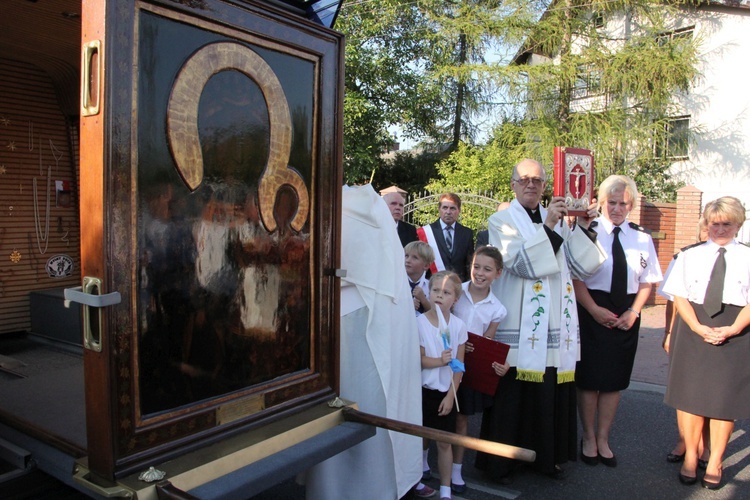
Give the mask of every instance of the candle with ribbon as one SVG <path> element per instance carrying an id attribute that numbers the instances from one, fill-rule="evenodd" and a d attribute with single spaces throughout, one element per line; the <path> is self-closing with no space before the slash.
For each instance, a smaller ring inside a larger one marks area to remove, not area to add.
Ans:
<path id="1" fill-rule="evenodd" d="M 435 304 L 433 304 L 438 317 L 439 328 L 439 334 L 442 339 L 445 350 L 451 350 L 450 339 L 450 331 L 444 317 L 443 311 Z M 452 373 L 461 372 L 465 372 L 465 366 L 463 362 L 458 359 L 452 357 L 452 358 L 448 365 L 451 369 Z M 453 391 L 457 411 L 460 411 L 455 384 L 451 374 L 451 384 Z"/>

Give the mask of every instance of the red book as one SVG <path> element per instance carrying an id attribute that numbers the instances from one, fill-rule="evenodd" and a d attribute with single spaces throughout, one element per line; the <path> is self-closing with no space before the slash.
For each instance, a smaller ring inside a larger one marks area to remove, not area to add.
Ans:
<path id="1" fill-rule="evenodd" d="M 553 195 L 565 198 L 568 210 L 568 215 L 575 216 L 585 216 L 594 194 L 594 187 L 595 173 L 593 152 L 586 149 L 559 147 L 554 147 L 554 176 Z"/>
<path id="2" fill-rule="evenodd" d="M 505 363 L 510 346 L 506 344 L 492 340 L 481 335 L 477 335 L 469 332 L 468 342 L 472 343 L 474 348 L 473 352 L 465 352 L 465 360 L 466 371 L 463 377 L 461 385 L 478 391 L 487 395 L 494 396 L 500 379 L 492 367 L 492 362 L 497 362 L 501 364 Z"/>

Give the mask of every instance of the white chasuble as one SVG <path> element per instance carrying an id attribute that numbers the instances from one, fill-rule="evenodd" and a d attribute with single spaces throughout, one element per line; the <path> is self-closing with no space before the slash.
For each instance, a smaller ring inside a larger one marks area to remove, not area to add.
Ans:
<path id="1" fill-rule="evenodd" d="M 606 258 L 600 246 L 589 238 L 579 226 L 572 230 L 566 224 L 556 225 L 555 231 L 564 241 L 556 254 L 543 225 L 534 223 L 519 202 L 514 199 L 509 209 L 493 214 L 489 220 L 489 242 L 500 250 L 504 261 L 504 272 L 493 284 L 493 292 L 507 308 L 509 314 L 499 325 L 495 339 L 511 346 L 507 361 L 517 368 L 518 379 L 542 383 L 546 367 L 557 367 L 558 383 L 574 381 L 575 363 L 580 359 L 580 346 L 577 310 L 572 278 L 584 279 L 592 274 Z M 540 206 L 542 220 L 546 219 L 546 210 Z"/>
<path id="2" fill-rule="evenodd" d="M 421 400 L 421 369 L 419 339 L 410 288 L 404 265 L 404 253 L 391 215 L 386 204 L 370 185 L 343 188 L 341 267 L 348 273 L 342 280 L 341 305 L 340 394 L 342 398 L 357 402 L 361 411 L 418 425 L 422 423 Z M 398 499 L 404 496 L 419 482 L 422 472 L 422 441 L 418 437 L 379 428 L 375 436 L 313 467 L 306 476 L 306 498 L 310 500 L 334 498 L 364 500 Z"/>

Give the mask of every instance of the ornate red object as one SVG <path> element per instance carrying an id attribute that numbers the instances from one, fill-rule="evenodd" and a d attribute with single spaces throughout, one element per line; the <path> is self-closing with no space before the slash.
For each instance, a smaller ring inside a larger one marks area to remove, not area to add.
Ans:
<path id="1" fill-rule="evenodd" d="M 593 197 L 595 175 L 594 160 L 594 154 L 591 150 L 576 148 L 554 147 L 554 196 L 560 196 L 565 198 L 568 209 L 568 215 L 577 216 L 585 215 Z"/>

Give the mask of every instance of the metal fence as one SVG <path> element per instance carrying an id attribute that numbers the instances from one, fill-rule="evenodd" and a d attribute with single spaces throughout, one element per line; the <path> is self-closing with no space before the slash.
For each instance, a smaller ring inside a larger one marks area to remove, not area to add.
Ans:
<path id="1" fill-rule="evenodd" d="M 498 204 L 506 200 L 496 199 L 492 191 L 481 191 L 477 192 L 454 192 L 461 200 L 460 223 L 476 231 L 487 228 L 487 219 L 496 211 Z M 444 191 L 434 193 L 427 190 L 415 193 L 410 193 L 407 198 L 404 209 L 404 216 L 403 220 L 417 226 L 421 226 L 434 222 L 439 216 L 439 198 Z"/>

